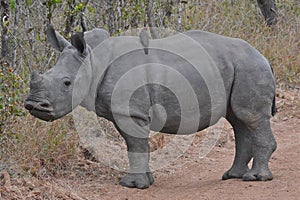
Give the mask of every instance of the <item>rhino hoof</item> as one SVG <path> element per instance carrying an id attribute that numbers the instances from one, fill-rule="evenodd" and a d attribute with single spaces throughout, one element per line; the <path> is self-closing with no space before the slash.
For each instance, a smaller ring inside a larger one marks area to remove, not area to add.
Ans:
<path id="1" fill-rule="evenodd" d="M 147 175 L 149 180 L 150 185 L 152 185 L 154 183 L 154 179 L 152 173 L 150 172 L 146 172 Z"/>
<path id="2" fill-rule="evenodd" d="M 225 172 L 222 177 L 222 180 L 226 180 L 236 178 L 236 179 L 240 179 L 244 176 L 243 175 L 237 174 L 232 174 L 228 172 Z"/>
<path id="3" fill-rule="evenodd" d="M 236 169 L 231 169 L 225 172 L 222 177 L 222 180 L 233 179 L 242 179 L 244 174 L 245 174 L 250 170 L 247 168 L 243 168 L 245 169 L 234 170 Z"/>
<path id="4" fill-rule="evenodd" d="M 153 184 L 154 180 L 151 172 L 146 172 L 148 173 L 129 173 L 123 177 L 119 183 L 122 187 L 123 186 L 131 188 L 134 188 L 143 189 L 147 188 L 151 185 Z"/>
<path id="5" fill-rule="evenodd" d="M 254 173 L 250 171 L 249 173 L 244 174 L 243 179 L 243 181 L 265 181 L 272 180 L 273 178 L 272 173 L 269 171 L 265 173 Z"/>

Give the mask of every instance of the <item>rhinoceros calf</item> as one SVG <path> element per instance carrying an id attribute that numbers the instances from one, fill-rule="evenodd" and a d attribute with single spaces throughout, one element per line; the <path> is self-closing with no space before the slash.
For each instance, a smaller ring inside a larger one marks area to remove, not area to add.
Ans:
<path id="1" fill-rule="evenodd" d="M 48 42 L 61 53 L 54 67 L 40 76 L 36 71 L 32 75 L 30 85 L 30 93 L 25 101 L 25 108 L 29 110 L 32 115 L 46 121 L 52 121 L 62 117 L 71 112 L 76 106 L 80 105 L 113 122 L 115 126 L 126 141 L 130 168 L 128 173 L 121 179 L 120 184 L 127 187 L 147 188 L 155 181 L 149 168 L 149 151 L 148 136 L 150 129 L 171 134 L 190 134 L 204 129 L 217 122 L 221 117 L 225 117 L 233 127 L 235 135 L 236 147 L 236 153 L 232 167 L 223 175 L 222 179 L 240 178 L 246 181 L 258 180 L 263 181 L 272 179 L 272 174 L 268 166 L 268 162 L 272 153 L 276 148 L 276 143 L 270 125 L 270 118 L 275 112 L 275 82 L 271 67 L 267 60 L 256 50 L 246 42 L 240 39 L 230 38 L 207 32 L 199 31 L 190 31 L 162 39 L 151 40 L 149 44 L 149 55 L 144 54 L 144 48 L 138 37 L 109 37 L 108 33 L 100 28 L 80 34 L 73 35 L 70 43 L 53 29 L 50 25 L 46 30 Z M 254 161 L 250 170 L 247 165 L 252 157 Z"/>

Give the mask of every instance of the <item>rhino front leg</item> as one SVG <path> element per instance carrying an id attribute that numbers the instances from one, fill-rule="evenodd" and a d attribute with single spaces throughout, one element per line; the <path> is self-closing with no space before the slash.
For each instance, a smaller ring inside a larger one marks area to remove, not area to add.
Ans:
<path id="1" fill-rule="evenodd" d="M 233 127 L 235 136 L 235 156 L 233 164 L 231 168 L 223 174 L 222 179 L 225 180 L 233 178 L 243 178 L 243 175 L 247 173 L 249 171 L 248 164 L 250 160 L 252 157 L 252 142 L 250 130 L 245 126 L 243 122 L 236 117 L 232 112 L 233 111 L 229 111 L 226 117 L 226 118 L 230 123 Z"/>
<path id="2" fill-rule="evenodd" d="M 143 189 L 147 188 L 154 183 L 154 179 L 148 165 L 149 160 L 148 157 L 149 154 L 145 153 L 139 153 L 129 152 L 128 150 L 128 155 L 130 168 L 129 172 L 120 180 L 119 184 L 126 187 Z"/>
<path id="3" fill-rule="evenodd" d="M 129 163 L 129 172 L 119 181 L 120 185 L 127 187 L 133 188 L 137 188 L 142 189 L 147 188 L 154 183 L 154 179 L 151 172 L 149 167 L 150 151 L 150 147 L 148 141 L 149 130 L 146 126 L 135 128 L 125 128 L 126 130 L 120 128 L 120 125 L 115 125 L 118 130 L 125 140 L 127 147 Z M 130 131 L 132 133 L 126 133 Z M 128 124 L 124 122 L 123 124 Z"/>

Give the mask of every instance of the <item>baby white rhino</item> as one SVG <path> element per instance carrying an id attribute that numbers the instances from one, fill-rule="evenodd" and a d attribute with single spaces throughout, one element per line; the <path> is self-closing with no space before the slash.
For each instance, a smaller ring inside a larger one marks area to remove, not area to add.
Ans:
<path id="1" fill-rule="evenodd" d="M 129 161 L 129 168 L 127 174 L 119 181 L 122 186 L 137 188 L 147 188 L 155 182 L 148 164 L 150 157 L 148 139 L 149 131 L 152 130 L 170 134 L 191 134 L 204 129 L 214 124 L 222 117 L 226 118 L 233 128 L 235 136 L 235 156 L 232 167 L 222 175 L 222 179 L 240 178 L 245 181 L 265 181 L 274 178 L 268 166 L 269 159 L 276 148 L 276 143 L 270 125 L 270 117 L 276 113 L 275 100 L 275 83 L 272 69 L 266 58 L 245 41 L 202 31 L 189 31 L 161 39 L 149 40 L 147 55 L 139 37 L 128 36 L 112 37 L 103 29 L 96 29 L 80 34 L 73 35 L 70 43 L 49 25 L 46 32 L 48 41 L 52 47 L 61 52 L 55 65 L 48 71 L 43 74 L 33 71 L 30 84 L 30 92 L 24 103 L 26 108 L 33 116 L 46 121 L 53 121 L 70 113 L 76 106 L 80 105 L 111 121 L 126 141 Z M 253 157 L 253 163 L 250 170 L 248 164 Z"/>

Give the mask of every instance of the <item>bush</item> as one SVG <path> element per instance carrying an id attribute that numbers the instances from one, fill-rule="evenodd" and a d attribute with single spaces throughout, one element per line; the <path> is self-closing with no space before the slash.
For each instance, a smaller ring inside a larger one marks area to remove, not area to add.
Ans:
<path id="1" fill-rule="evenodd" d="M 14 70 L 10 69 L 3 69 L 3 66 L 0 70 L 0 123 L 0 130 L 1 134 L 3 132 L 3 128 L 7 120 L 12 116 L 24 116 L 24 111 L 21 106 L 22 106 L 22 99 L 25 89 L 26 91 L 25 87 L 26 83 L 22 77 L 14 72 Z"/>

